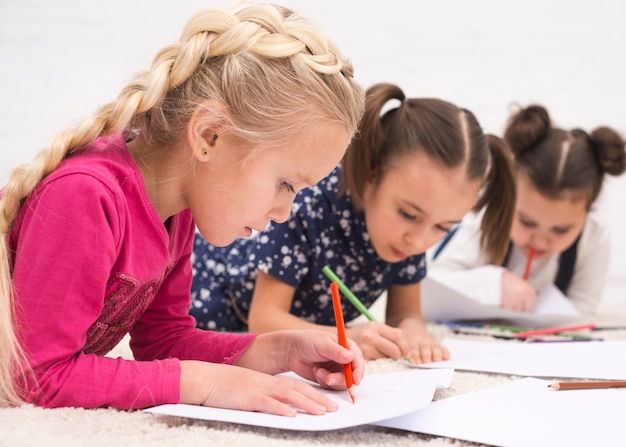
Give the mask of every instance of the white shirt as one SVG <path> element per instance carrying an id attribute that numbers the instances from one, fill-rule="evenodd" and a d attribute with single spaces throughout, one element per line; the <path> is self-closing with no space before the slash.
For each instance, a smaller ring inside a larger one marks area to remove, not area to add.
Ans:
<path id="1" fill-rule="evenodd" d="M 501 280 L 504 267 L 488 264 L 485 256 L 480 249 L 480 226 L 482 214 L 469 213 L 463 220 L 456 232 L 435 260 L 431 260 L 435 248 L 431 249 L 428 258 L 428 275 L 471 298 L 486 305 L 500 306 L 502 287 Z M 610 262 L 610 219 L 597 208 L 593 208 L 588 214 L 577 249 L 576 264 L 571 282 L 566 295 L 582 314 L 593 315 L 597 313 L 605 286 Z M 554 282 L 558 269 L 559 253 L 532 263 L 528 281 L 537 291 Z M 527 258 L 514 244 L 506 268 L 519 276 L 523 276 Z"/>

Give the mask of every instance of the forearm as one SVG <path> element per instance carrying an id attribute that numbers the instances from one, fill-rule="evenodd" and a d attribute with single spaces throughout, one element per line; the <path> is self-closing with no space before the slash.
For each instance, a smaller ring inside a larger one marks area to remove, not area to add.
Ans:
<path id="1" fill-rule="evenodd" d="M 420 336 L 429 335 L 428 330 L 425 322 L 421 316 L 417 317 L 408 317 L 403 319 L 398 323 L 397 327 L 405 332 L 405 333 Z"/>
<path id="2" fill-rule="evenodd" d="M 141 362 L 132 360 L 116 359 L 94 355 L 79 354 L 72 358 L 57 362 L 53 365 L 41 366 L 35 370 L 38 383 L 29 383 L 26 400 L 40 406 L 51 408 L 71 406 L 75 407 L 94 408 L 108 406 L 121 409 L 135 409 L 170 403 L 177 403 L 179 398 L 180 367 L 177 359 L 156 360 L 151 362 Z"/>
<path id="3" fill-rule="evenodd" d="M 274 331 L 258 335 L 233 365 L 253 370 L 270 374 L 278 374 L 284 372 L 289 371 L 286 361 L 287 357 L 286 353 L 289 348 L 287 340 L 282 331 Z"/>
<path id="4" fill-rule="evenodd" d="M 307 321 L 281 309 L 267 309 L 262 313 L 257 313 L 253 307 L 249 315 L 248 327 L 250 332 L 259 333 L 259 334 L 273 331 L 289 329 L 309 329 L 322 330 L 332 332 L 336 332 L 336 328 L 332 326 L 321 325 Z"/>
<path id="5" fill-rule="evenodd" d="M 420 323 L 423 325 L 423 321 L 421 309 L 421 284 L 417 283 L 415 284 L 403 286 L 399 285 L 393 285 L 389 287 L 386 310 L 385 320 L 388 325 L 399 328 L 404 324 L 405 325 L 412 321 Z"/>
<path id="6" fill-rule="evenodd" d="M 417 309 L 409 309 L 402 311 L 388 312 L 386 316 L 386 323 L 391 326 L 401 328 L 408 325 L 420 325 L 425 327 L 425 323 L 421 314 L 421 310 Z"/>

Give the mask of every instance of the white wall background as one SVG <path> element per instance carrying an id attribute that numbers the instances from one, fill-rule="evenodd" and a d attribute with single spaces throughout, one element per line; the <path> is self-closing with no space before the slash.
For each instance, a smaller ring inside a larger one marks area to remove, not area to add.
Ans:
<path id="1" fill-rule="evenodd" d="M 556 123 L 564 127 L 581 127 L 589 131 L 599 125 L 608 125 L 626 135 L 626 2 L 619 0 L 434 0 L 275 0 L 313 17 L 354 63 L 357 79 L 366 87 L 377 82 L 395 82 L 410 96 L 438 96 L 474 111 L 487 132 L 501 134 L 512 103 L 543 103 Z M 147 67 L 158 50 L 176 39 L 189 16 L 203 7 L 230 5 L 226 0 L 176 0 L 0 0 L 0 184 L 4 184 L 12 167 L 29 159 L 51 139 L 55 132 L 95 110 L 98 105 L 113 99 L 132 74 Z M 604 199 L 612 208 L 615 230 L 615 241 L 605 308 L 626 308 L 626 207 L 626 175 L 607 182 Z"/>

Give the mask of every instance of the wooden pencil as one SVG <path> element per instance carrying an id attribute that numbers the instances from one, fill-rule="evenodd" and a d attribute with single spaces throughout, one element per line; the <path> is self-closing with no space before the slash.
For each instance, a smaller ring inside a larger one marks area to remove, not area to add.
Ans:
<path id="1" fill-rule="evenodd" d="M 338 283 L 333 281 L 331 284 L 331 293 L 335 316 L 338 334 L 338 338 L 339 342 L 343 347 L 348 348 L 347 339 L 341 304 Z M 346 386 L 353 404 L 355 402 L 354 385 L 353 381 L 351 364 L 344 364 L 344 373 L 346 381 Z"/>
<path id="2" fill-rule="evenodd" d="M 586 381 L 582 382 L 555 382 L 547 386 L 555 390 L 566 390 L 589 389 L 612 388 L 626 388 L 626 381 Z"/>

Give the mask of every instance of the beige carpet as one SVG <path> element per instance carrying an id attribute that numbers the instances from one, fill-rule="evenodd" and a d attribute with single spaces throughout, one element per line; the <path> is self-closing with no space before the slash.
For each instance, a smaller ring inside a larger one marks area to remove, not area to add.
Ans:
<path id="1" fill-rule="evenodd" d="M 18 408 L 0 408 L 0 446 L 62 446 L 66 447 L 77 446 L 104 447 L 149 446 L 153 447 L 168 446 L 222 446 L 226 447 L 255 446 L 364 446 L 474 446 L 478 444 L 379 427 L 365 426 L 326 432 L 296 432 L 247 426 L 227 423 L 203 421 L 167 416 L 155 415 L 140 411 L 127 412 L 109 409 L 88 410 L 74 408 L 44 409 L 28 405 Z M 451 386 L 447 389 L 438 391 L 435 396 L 436 400 L 504 383 L 519 378 L 514 376 L 455 371 Z M 389 360 L 379 360 L 367 363 L 367 372 L 385 372 L 402 370 L 406 368 L 402 363 Z M 601 324 L 626 324 L 626 316 L 611 315 L 599 318 Z M 130 358 L 130 353 L 125 339 L 109 355 Z M 448 328 L 431 324 L 430 329 L 436 337 L 455 336 Z M 604 339 L 626 340 L 626 331 L 603 331 Z"/>

